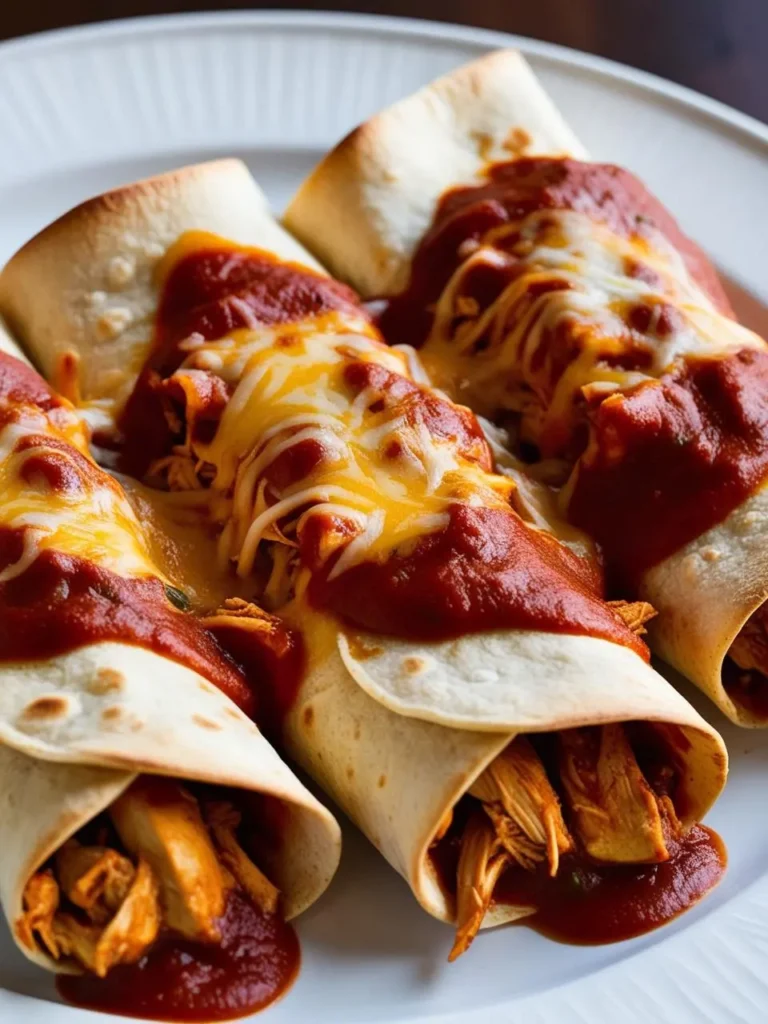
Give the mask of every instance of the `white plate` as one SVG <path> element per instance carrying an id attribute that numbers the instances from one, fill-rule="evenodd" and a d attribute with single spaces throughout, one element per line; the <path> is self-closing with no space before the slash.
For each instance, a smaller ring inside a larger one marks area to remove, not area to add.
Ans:
<path id="1" fill-rule="evenodd" d="M 567 118 L 595 155 L 633 168 L 667 201 L 689 231 L 719 258 L 741 314 L 753 327 L 768 326 L 768 129 L 743 115 L 668 83 L 596 58 L 523 39 L 427 23 L 335 15 L 256 13 L 148 19 L 51 34 L 0 46 L 0 258 L 5 258 L 35 230 L 85 196 L 134 178 L 218 155 L 243 155 L 279 208 L 323 151 L 360 120 L 436 76 L 492 47 L 517 44 L 524 50 Z M 709 819 L 729 843 L 730 869 L 718 891 L 683 919 L 646 937 L 612 946 L 572 947 L 552 943 L 521 926 L 483 935 L 455 966 L 445 963 L 450 932 L 418 910 L 404 884 L 349 827 L 342 869 L 327 896 L 300 923 L 304 962 L 299 980 L 283 1002 L 266 1012 L 265 1023 L 347 1024 L 425 1022 L 432 1024 L 511 1024 L 753 1022 L 768 1020 L 768 734 L 736 730 L 694 694 L 696 705 L 724 731 L 733 762 L 728 790 Z M 60 1005 L 49 977 L 25 962 L 4 931 L 0 939 L 0 1020 L 5 1024 L 80 1024 L 109 1018 Z"/>

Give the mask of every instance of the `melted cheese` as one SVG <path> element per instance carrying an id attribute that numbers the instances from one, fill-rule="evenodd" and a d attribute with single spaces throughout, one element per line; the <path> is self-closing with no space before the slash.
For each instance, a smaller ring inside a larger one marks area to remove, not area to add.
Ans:
<path id="1" fill-rule="evenodd" d="M 545 447 L 543 454 L 557 454 L 572 433 L 579 398 L 592 387 L 608 393 L 666 373 L 682 357 L 694 354 L 721 355 L 747 347 L 763 347 L 763 342 L 750 331 L 718 312 L 689 274 L 681 255 L 658 232 L 651 238 L 624 238 L 579 212 L 543 210 L 527 215 L 523 220 L 491 230 L 477 244 L 464 246 L 468 253 L 439 297 L 431 333 L 420 353 L 433 381 L 488 416 L 507 409 L 521 414 L 521 436 Z M 467 292 L 467 277 L 479 267 L 491 266 L 510 271 L 510 282 L 488 308 L 481 310 Z M 649 308 L 648 324 L 640 329 L 629 318 L 638 305 Z M 675 310 L 671 320 L 663 314 L 670 306 Z M 643 267 L 647 281 L 635 275 Z"/>
<path id="2" fill-rule="evenodd" d="M 456 502 L 507 508 L 515 485 L 510 479 L 487 472 L 462 453 L 453 439 L 436 438 L 427 428 L 420 403 L 409 403 L 407 413 L 395 403 L 382 409 L 381 394 L 372 386 L 355 395 L 344 377 L 351 362 L 372 362 L 410 381 L 415 353 L 384 347 L 366 321 L 335 312 L 289 329 L 240 329 L 220 341 L 207 343 L 204 353 L 194 346 L 177 376 L 188 393 L 201 369 L 216 365 L 218 374 L 235 388 L 211 443 L 196 442 L 190 423 L 185 451 L 198 470 L 212 471 L 212 507 L 221 524 L 220 551 L 222 559 L 235 561 L 240 576 L 251 574 L 261 545 L 295 548 L 307 523 L 315 516 L 324 516 L 323 557 L 343 549 L 330 573 L 335 578 L 363 560 L 375 559 L 447 525 L 447 509 Z M 315 443 L 323 455 L 306 477 L 278 488 L 268 471 L 290 449 L 307 440 Z M 291 571 L 291 557 L 273 554 L 267 596 L 286 598 L 285 574 Z"/>
<path id="3" fill-rule="evenodd" d="M 0 582 L 6 582 L 22 574 L 42 551 L 49 549 L 84 558 L 123 576 L 158 575 L 149 557 L 140 525 L 119 485 L 98 468 L 89 455 L 84 426 L 68 407 L 58 408 L 45 415 L 36 407 L 21 406 L 15 412 L 15 419 L 0 430 L 0 524 L 6 528 L 25 530 L 22 557 L 0 571 Z M 27 463 L 39 457 L 52 459 L 57 464 L 68 463 L 77 486 L 63 489 L 52 486 L 44 472 L 36 472 Z M 93 473 L 83 474 L 78 466 L 78 453 L 93 466 Z M 34 435 L 40 442 L 20 449 L 19 442 Z M 51 442 L 65 442 L 70 451 L 55 446 Z"/>

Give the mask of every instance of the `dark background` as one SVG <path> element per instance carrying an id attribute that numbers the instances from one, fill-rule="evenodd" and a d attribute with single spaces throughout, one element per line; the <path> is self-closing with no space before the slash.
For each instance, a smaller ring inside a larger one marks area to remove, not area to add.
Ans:
<path id="1" fill-rule="evenodd" d="M 42 30 L 120 17 L 196 10 L 277 8 L 294 9 L 330 9 L 428 18 L 520 33 L 603 55 L 644 69 L 692 87 L 768 121 L 768 0 L 392 0 L 376 3 L 335 0 L 261 3 L 205 0 L 172 3 L 147 0 L 0 0 L 0 39 Z"/>

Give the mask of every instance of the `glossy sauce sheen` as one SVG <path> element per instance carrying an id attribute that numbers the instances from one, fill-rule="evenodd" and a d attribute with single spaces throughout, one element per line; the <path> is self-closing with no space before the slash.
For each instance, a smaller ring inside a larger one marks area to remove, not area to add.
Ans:
<path id="1" fill-rule="evenodd" d="M 22 574 L 0 584 L 0 661 L 21 661 L 51 658 L 102 640 L 139 645 L 189 667 L 211 681 L 248 714 L 255 714 L 255 695 L 241 669 L 226 654 L 211 635 L 192 616 L 177 610 L 169 601 L 163 582 L 155 577 L 124 578 L 79 557 L 46 548 Z M 21 530 L 0 529 L 0 569 L 17 562 L 23 549 L 23 534 Z"/>
<path id="2" fill-rule="evenodd" d="M 384 562 L 367 561 L 346 570 L 341 576 L 327 580 L 333 563 L 314 573 L 309 589 L 310 599 L 319 607 L 328 608 L 352 626 L 374 632 L 430 642 L 493 629 L 524 629 L 598 637 L 630 647 L 647 661 L 649 657 L 645 644 L 591 591 L 578 557 L 547 534 L 532 532 L 521 520 L 498 509 L 453 505 L 447 528 L 426 536 L 407 554 L 392 553 Z M 302 536 L 302 553 L 311 566 L 313 541 L 319 545 L 322 528 L 319 517 L 313 517 Z"/>
<path id="3" fill-rule="evenodd" d="M 582 460 L 569 507 L 569 519 L 588 532 L 602 545 L 616 587 L 634 586 L 643 573 L 725 518 L 760 486 L 768 473 L 768 351 L 746 350 L 722 359 L 689 359 L 683 368 L 654 382 L 641 383 L 621 397 L 604 401 L 591 416 L 597 443 Z"/>
<path id="4" fill-rule="evenodd" d="M 309 593 L 312 603 L 335 612 L 347 623 L 384 634 L 435 640 L 496 628 L 528 628 L 598 636 L 629 647 L 647 659 L 646 645 L 593 593 L 593 574 L 583 572 L 579 559 L 549 537 L 527 527 L 512 513 L 455 505 L 448 528 L 425 538 L 407 555 L 394 554 L 384 561 L 369 561 L 352 568 L 333 581 L 326 579 L 334 562 L 323 565 L 317 555 L 327 523 L 315 515 L 302 532 L 302 561 L 314 571 Z M 194 332 L 212 340 L 235 328 L 249 325 L 231 302 L 232 289 L 254 316 L 266 324 L 294 322 L 333 308 L 361 312 L 349 289 L 289 264 L 279 265 L 258 250 L 202 250 L 184 255 L 168 274 L 158 313 L 156 353 L 151 364 L 171 373 L 181 361 L 177 343 Z M 381 402 L 409 417 L 416 403 L 421 421 L 433 435 L 455 441 L 466 457 L 491 469 L 490 455 L 480 427 L 471 413 L 372 363 L 351 362 L 345 374 L 352 396 L 371 386 L 384 395 Z M 271 469 L 293 475 L 323 456 L 313 443 Z M 143 400 L 141 385 L 133 395 L 138 408 Z M 161 394 L 164 383 L 157 381 L 154 390 Z M 143 440 L 139 432 L 128 444 Z"/>
<path id="5" fill-rule="evenodd" d="M 56 985 L 64 998 L 79 1006 L 104 1012 L 165 1021 L 204 1022 L 234 1019 L 264 1008 L 282 995 L 292 983 L 299 969 L 300 953 L 298 940 L 292 928 L 277 915 L 265 915 L 239 892 L 232 892 L 228 899 L 225 915 L 219 921 L 223 942 L 211 945 L 175 939 L 160 940 L 137 964 L 117 967 L 103 980 L 90 975 L 60 976 Z"/>
<path id="6" fill-rule="evenodd" d="M 596 441 L 582 460 L 568 514 L 570 521 L 590 534 L 603 548 L 611 588 L 635 588 L 642 574 L 727 517 L 762 484 L 768 473 L 768 353 L 747 350 L 719 359 L 688 359 L 684 367 L 654 383 L 638 385 L 622 400 L 602 402 L 591 415 Z M 578 210 L 623 236 L 642 235 L 653 225 L 681 252 L 690 273 L 723 314 L 734 315 L 716 274 L 704 253 L 684 235 L 670 214 L 633 175 L 617 167 L 560 159 L 524 159 L 491 166 L 485 184 L 450 191 L 442 197 L 432 226 L 414 258 L 410 284 L 404 293 L 390 300 L 379 322 L 389 342 L 423 343 L 431 326 L 430 309 L 461 260 L 457 250 L 464 240 L 481 238 L 488 230 L 542 209 Z M 507 284 L 515 268 L 481 268 L 470 289 L 482 308 L 494 300 Z M 573 438 L 574 459 L 584 450 L 586 436 Z"/>
<path id="7" fill-rule="evenodd" d="M 481 239 L 489 230 L 518 220 L 538 210 L 555 209 L 581 212 L 624 236 L 643 235 L 651 225 L 660 230 L 682 255 L 690 273 L 720 311 L 732 316 L 732 310 L 715 271 L 703 251 L 684 235 L 667 209 L 633 175 L 619 167 L 560 158 L 527 158 L 490 165 L 485 183 L 450 190 L 441 197 L 433 222 L 414 256 L 409 285 L 403 293 L 388 300 L 377 321 L 389 343 L 423 344 L 432 324 L 428 307 L 435 303 L 462 259 L 458 252 L 463 241 Z M 491 271 L 482 285 L 487 291 L 486 301 L 493 301 L 508 281 Z"/>
<path id="8" fill-rule="evenodd" d="M 558 874 L 552 879 L 544 865 L 532 872 L 513 866 L 502 873 L 494 892 L 494 903 L 535 908 L 535 912 L 520 922 L 553 939 L 572 944 L 603 944 L 621 941 L 646 933 L 670 921 L 692 907 L 719 883 L 726 869 L 727 857 L 724 845 L 718 835 L 704 826 L 694 825 L 679 843 L 669 843 L 671 858 L 663 863 L 643 865 L 599 865 L 578 854 L 568 854 L 560 859 Z M 430 851 L 430 860 L 445 889 L 454 893 L 459 853 L 458 834 L 449 835 Z"/>
<path id="9" fill-rule="evenodd" d="M 670 860 L 658 864 L 599 866 L 591 865 L 574 856 L 563 857 L 555 880 L 540 870 L 530 876 L 521 869 L 506 872 L 499 881 L 495 895 L 496 902 L 515 905 L 530 899 L 539 907 L 529 923 L 538 931 L 553 939 L 574 944 L 599 944 L 621 941 L 650 931 L 672 920 L 696 903 L 720 881 L 726 866 L 725 848 L 719 836 L 704 826 L 694 824 L 681 842 L 672 849 Z"/>

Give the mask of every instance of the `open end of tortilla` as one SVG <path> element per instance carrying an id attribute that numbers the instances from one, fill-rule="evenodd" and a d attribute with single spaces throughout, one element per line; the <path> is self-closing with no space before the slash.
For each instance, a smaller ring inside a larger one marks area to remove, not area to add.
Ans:
<path id="1" fill-rule="evenodd" d="M 16 941 L 24 951 L 58 971 L 86 976 L 66 982 L 62 988 L 78 1002 L 122 1012 L 184 1015 L 186 992 L 195 991 L 195 1008 L 225 1004 L 244 1012 L 257 1009 L 276 998 L 291 981 L 298 966 L 298 943 L 285 921 L 284 900 L 269 871 L 286 809 L 278 799 L 229 788 L 188 783 L 142 774 L 123 784 L 104 808 L 67 837 L 54 842 L 36 869 L 18 875 L 13 926 Z M 30 768 L 27 778 L 33 789 L 41 771 L 52 765 Z"/>
<path id="2" fill-rule="evenodd" d="M 694 823 L 698 800 L 690 785 L 692 767 L 705 752 L 695 731 L 665 724 L 633 721 L 516 736 L 469 784 L 460 799 L 444 813 L 422 852 L 415 889 L 425 908 L 457 926 L 450 960 L 466 951 L 480 929 L 526 917 L 550 936 L 576 942 L 611 942 L 645 932 L 687 909 L 719 881 L 725 866 L 725 852 L 717 836 Z"/>

